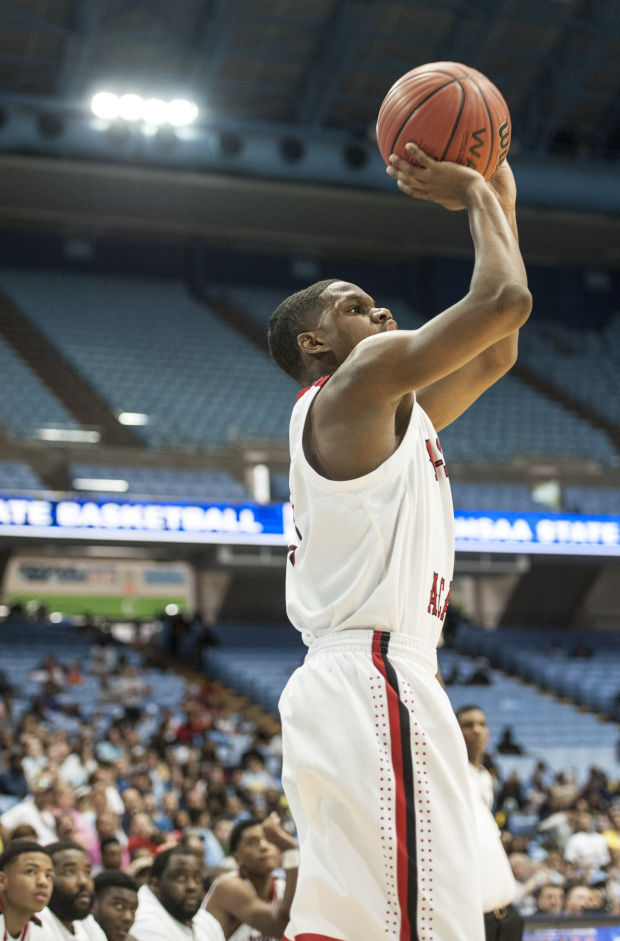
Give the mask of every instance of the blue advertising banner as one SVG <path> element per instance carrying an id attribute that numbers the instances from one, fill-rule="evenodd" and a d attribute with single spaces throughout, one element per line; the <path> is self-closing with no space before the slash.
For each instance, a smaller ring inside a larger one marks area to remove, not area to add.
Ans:
<path id="1" fill-rule="evenodd" d="M 294 533 L 291 506 L 286 503 L 263 505 L 254 503 L 236 504 L 70 497 L 54 498 L 0 494 L 0 536 L 19 536 L 58 539 L 201 543 L 220 543 L 286 546 Z M 620 556 L 620 516 L 601 516 L 554 513 L 505 513 L 456 510 L 455 515 L 455 541 L 457 551 L 469 552 Z"/>
<path id="2" fill-rule="evenodd" d="M 62 539 L 163 542 L 261 544 L 285 545 L 284 526 L 285 504 L 237 504 L 215 503 L 204 504 L 176 501 L 158 501 L 79 498 L 50 499 L 2 494 L 0 498 L 0 536 L 20 536 Z"/>

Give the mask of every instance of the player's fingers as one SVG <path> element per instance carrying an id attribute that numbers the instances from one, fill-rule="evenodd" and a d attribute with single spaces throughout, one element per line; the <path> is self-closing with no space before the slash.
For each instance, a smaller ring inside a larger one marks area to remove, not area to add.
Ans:
<path id="1" fill-rule="evenodd" d="M 435 159 L 431 157 L 418 147 L 415 143 L 410 142 L 405 145 L 405 148 L 409 154 L 415 158 L 423 167 L 428 168 L 438 162 Z"/>
<path id="2" fill-rule="evenodd" d="M 428 198 L 428 191 L 426 187 L 422 185 L 404 181 L 405 180 L 397 180 L 397 185 L 401 191 L 409 195 L 414 196 L 417 198 Z"/>

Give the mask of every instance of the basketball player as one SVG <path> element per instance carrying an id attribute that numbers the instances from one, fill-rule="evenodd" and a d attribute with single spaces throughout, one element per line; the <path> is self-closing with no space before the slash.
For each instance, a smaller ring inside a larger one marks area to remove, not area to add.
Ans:
<path id="1" fill-rule="evenodd" d="M 52 894 L 54 879 L 54 870 L 52 859 L 43 847 L 32 841 L 19 839 L 10 843 L 0 855 L 0 939 L 10 940 L 30 941 L 41 922 L 34 913 L 41 911 L 48 903 Z M 41 929 L 38 928 L 38 937 L 42 937 Z"/>
<path id="2" fill-rule="evenodd" d="M 513 904 L 516 894 L 516 885 L 507 856 L 501 841 L 500 832 L 492 813 L 494 795 L 492 775 L 482 763 L 489 739 L 489 732 L 486 715 L 477 705 L 467 704 L 457 709 L 456 716 L 465 741 L 468 758 L 468 769 L 474 792 L 475 810 L 478 832 L 478 844 L 481 869 L 481 879 L 486 941 L 521 941 L 524 927 L 523 919 Z"/>
<path id="3" fill-rule="evenodd" d="M 296 842 L 281 826 L 278 815 L 273 813 L 264 821 L 252 818 L 240 821 L 231 832 L 229 851 L 238 864 L 238 872 L 225 873 L 216 879 L 209 890 L 202 906 L 220 922 L 227 941 L 279 941 L 289 920 L 290 906 L 296 886 L 299 855 Z M 285 879 L 274 877 L 274 871 L 281 861 L 285 872 Z"/>
<path id="4" fill-rule="evenodd" d="M 467 296 L 416 331 L 399 331 L 391 313 L 357 286 L 336 279 L 320 282 L 284 301 L 272 315 L 269 336 L 273 360 L 308 389 L 301 393 L 290 420 L 291 491 L 296 533 L 287 564 L 287 613 L 310 647 L 305 663 L 292 677 L 280 698 L 284 757 L 283 783 L 300 839 L 301 862 L 286 938 L 332 941 L 483 941 L 484 930 L 471 789 L 464 742 L 448 699 L 436 677 L 436 648 L 448 605 L 453 567 L 453 513 L 447 472 L 437 432 L 452 422 L 515 363 L 518 331 L 530 315 L 531 299 L 516 236 L 514 178 L 505 163 L 488 184 L 471 168 L 433 160 L 412 144 L 408 148 L 421 167 L 391 156 L 388 171 L 403 193 L 468 213 L 476 260 Z"/>

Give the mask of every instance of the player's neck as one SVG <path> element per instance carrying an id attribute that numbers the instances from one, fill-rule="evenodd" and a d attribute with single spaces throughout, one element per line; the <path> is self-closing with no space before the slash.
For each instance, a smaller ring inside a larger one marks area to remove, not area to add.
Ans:
<path id="1" fill-rule="evenodd" d="M 8 934 L 14 937 L 19 937 L 29 921 L 31 913 L 9 905 L 4 901 L 1 910 L 4 917 L 5 929 Z"/>

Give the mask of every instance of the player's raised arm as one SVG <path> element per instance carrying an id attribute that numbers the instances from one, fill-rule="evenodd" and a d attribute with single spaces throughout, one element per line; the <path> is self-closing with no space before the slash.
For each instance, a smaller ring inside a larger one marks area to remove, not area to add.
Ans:
<path id="1" fill-rule="evenodd" d="M 474 268 L 469 290 L 461 301 L 435 317 L 418 330 L 386 334 L 360 342 L 334 378 L 334 384 L 353 381 L 363 399 L 369 382 L 373 380 L 373 400 L 397 400 L 408 392 L 434 382 L 453 372 L 520 327 L 529 316 L 531 301 L 523 260 L 509 223 L 496 197 L 480 174 L 466 167 L 433 160 L 411 143 L 407 148 L 423 166 L 416 167 L 397 157 L 392 157 L 389 171 L 403 193 L 440 204 L 447 209 L 467 209 L 475 256 Z"/>

